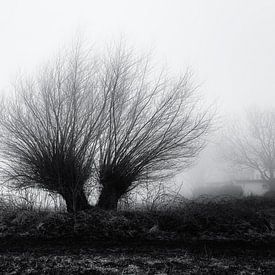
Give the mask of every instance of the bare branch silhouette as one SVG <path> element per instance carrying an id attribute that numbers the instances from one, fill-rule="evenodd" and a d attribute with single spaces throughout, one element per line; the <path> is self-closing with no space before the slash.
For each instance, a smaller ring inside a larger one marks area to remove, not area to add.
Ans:
<path id="1" fill-rule="evenodd" d="M 200 109 L 199 99 L 196 93 L 196 89 L 192 87 L 190 72 L 185 74 L 177 79 L 170 78 L 162 73 L 154 77 L 154 68 L 150 65 L 149 58 L 137 56 L 134 52 L 121 47 L 116 48 L 115 54 L 109 56 L 101 83 L 104 92 L 109 94 L 108 101 L 108 121 L 100 140 L 100 156 L 98 166 L 98 180 L 101 187 L 101 192 L 98 202 L 98 206 L 107 209 L 116 209 L 118 201 L 124 194 L 134 189 L 137 185 L 167 177 L 189 166 L 204 146 L 204 135 L 208 133 L 212 118 L 210 112 Z"/>
<path id="2" fill-rule="evenodd" d="M 52 63 L 44 67 L 34 79 L 21 79 L 15 88 L 14 97 L 6 100 L 1 116 L 0 122 L 2 129 L 1 149 L 4 166 L 4 174 L 7 180 L 18 188 L 31 187 L 38 187 L 61 195 L 65 201 L 69 212 L 73 212 L 88 208 L 89 204 L 85 194 L 85 186 L 94 172 L 94 162 L 98 146 L 97 141 L 104 127 L 104 121 L 105 95 L 99 90 L 96 76 L 99 70 L 97 60 L 90 52 L 84 49 L 78 43 L 72 50 L 60 56 Z"/>

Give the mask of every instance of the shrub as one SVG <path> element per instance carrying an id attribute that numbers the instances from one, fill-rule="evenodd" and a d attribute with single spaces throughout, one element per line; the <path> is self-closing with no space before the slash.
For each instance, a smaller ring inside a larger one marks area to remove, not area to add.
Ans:
<path id="1" fill-rule="evenodd" d="M 165 239 L 186 241 L 193 237 L 200 238 L 209 237 L 220 238 L 243 239 L 259 237 L 273 232 L 272 221 L 272 211 L 275 207 L 275 201 L 267 198 L 252 197 L 241 199 L 226 199 L 217 201 L 209 200 L 195 200 L 187 202 L 180 208 L 163 209 L 156 211 L 124 211 L 120 212 L 112 211 L 107 211 L 96 208 L 79 212 L 75 214 L 67 213 L 56 213 L 48 211 L 41 211 L 10 209 L 10 211 L 0 211 L 0 235 L 10 235 L 19 236 L 30 235 L 38 238 L 49 239 L 53 238 L 63 240 L 69 237 L 76 240 L 110 242 L 144 241 L 153 240 L 161 240 Z"/>
<path id="2" fill-rule="evenodd" d="M 203 186 L 193 190 L 193 197 L 196 198 L 200 196 L 205 196 L 211 198 L 222 196 L 226 196 L 235 198 L 242 197 L 244 193 L 242 187 L 240 186 L 235 185 L 231 184 L 223 184 L 225 185 L 217 186 Z"/>

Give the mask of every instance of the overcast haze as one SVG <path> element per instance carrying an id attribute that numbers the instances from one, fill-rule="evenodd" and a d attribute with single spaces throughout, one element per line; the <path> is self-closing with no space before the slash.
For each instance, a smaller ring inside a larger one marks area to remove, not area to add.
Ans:
<path id="1" fill-rule="evenodd" d="M 275 0 L 0 0 L 0 259 L 0 274 L 221 274 L 275 274 Z"/>
<path id="2" fill-rule="evenodd" d="M 147 1 L 133 1 L 129 0 L 121 1 L 71 1 L 67 0 L 49 1 L 30 0 L 20 1 L 12 0 L 8 1 L 0 1 L 0 30 L 1 34 L 0 55 L 0 89 L 5 89 L 19 71 L 31 71 L 38 65 L 44 62 L 65 43 L 71 41 L 75 33 L 81 33 L 91 42 L 102 43 L 117 39 L 122 35 L 133 44 L 142 49 L 154 49 L 155 55 L 162 62 L 169 64 L 170 70 L 183 71 L 188 65 L 195 74 L 197 81 L 202 84 L 201 90 L 209 100 L 218 100 L 221 112 L 237 111 L 250 105 L 258 105 L 263 106 L 272 105 L 275 98 L 275 82 L 274 78 L 275 60 L 275 1 L 223 1 L 219 0 L 215 1 L 175 1 Z"/>

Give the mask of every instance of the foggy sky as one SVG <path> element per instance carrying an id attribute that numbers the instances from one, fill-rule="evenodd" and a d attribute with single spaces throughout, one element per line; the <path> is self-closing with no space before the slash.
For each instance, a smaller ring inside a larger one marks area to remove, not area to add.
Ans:
<path id="1" fill-rule="evenodd" d="M 222 113 L 234 112 L 250 105 L 274 106 L 275 92 L 275 1 L 261 0 L 229 0 L 192 0 L 188 1 L 182 0 L 134 0 L 99 1 L 86 0 L 50 0 L 45 1 L 39 0 L 12 0 L 6 1 L 0 0 L 0 31 L 1 35 L 0 52 L 0 90 L 6 89 L 11 80 L 20 72 L 31 72 L 38 65 L 48 60 L 56 50 L 67 42 L 69 43 L 76 33 L 83 33 L 87 39 L 97 44 L 116 39 L 122 35 L 133 44 L 143 49 L 153 49 L 158 60 L 169 64 L 170 71 L 180 72 L 190 67 L 195 74 L 197 81 L 202 84 L 201 91 L 206 95 L 208 100 L 218 100 L 219 108 Z"/>
<path id="2" fill-rule="evenodd" d="M 241 110 L 250 106 L 275 107 L 275 0 L 269 0 L 120 0 L 12 0 L 6 1 L 0 0 L 0 32 L 1 36 L 0 51 L 0 92 L 8 92 L 10 84 L 18 74 L 34 73 L 37 67 L 50 59 L 65 44 L 71 44 L 75 36 L 80 34 L 91 43 L 101 46 L 112 41 L 119 40 L 122 36 L 139 50 L 152 50 L 159 65 L 168 64 L 170 73 L 184 72 L 187 68 L 191 68 L 203 94 L 208 102 L 216 101 L 219 115 L 238 114 Z M 196 166 L 189 171 L 179 175 L 175 178 L 176 183 L 184 182 L 182 192 L 189 196 L 193 184 L 207 181 L 224 180 L 223 172 L 208 145 L 208 150 L 201 154 Z"/>

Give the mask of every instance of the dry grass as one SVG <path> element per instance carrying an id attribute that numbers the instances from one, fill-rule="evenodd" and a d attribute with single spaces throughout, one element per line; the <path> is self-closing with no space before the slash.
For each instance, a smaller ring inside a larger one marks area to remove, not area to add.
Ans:
<path id="1" fill-rule="evenodd" d="M 220 198 L 215 201 L 204 199 L 192 201 L 184 201 L 182 205 L 177 204 L 173 207 L 164 208 L 153 211 L 143 210 L 120 211 L 118 212 L 106 211 L 95 208 L 73 214 L 41 208 L 37 209 L 22 207 L 6 206 L 0 210 L 0 234 L 1 238 L 11 237 L 16 238 L 24 237 L 44 240 L 56 238 L 60 240 L 68 238 L 79 239 L 90 241 L 115 242 L 125 243 L 131 242 L 165 241 L 184 242 L 192 240 L 239 240 L 248 242 L 259 241 L 267 242 L 275 239 L 274 221 L 275 217 L 275 202 L 273 198 L 250 197 L 241 199 Z"/>
<path id="2" fill-rule="evenodd" d="M 86 212 L 82 211 L 75 215 L 49 209 L 21 207 L 10 204 L 0 211 L 0 263 L 1 271 L 5 274 L 275 274 L 274 251 L 271 246 L 275 239 L 274 228 L 271 223 L 275 216 L 275 200 L 270 198 L 250 197 L 242 199 L 218 198 L 214 201 L 203 198 L 171 206 L 153 211 L 143 210 L 136 210 L 115 212 L 93 209 Z M 237 248 L 233 245 L 233 241 L 241 241 L 241 244 L 260 244 L 264 249 L 257 250 L 253 249 Z M 160 249 L 161 245 L 173 244 L 179 247 L 184 242 L 186 248 L 171 248 Z M 198 246 L 198 241 L 207 241 L 203 246 L 199 245 L 197 253 L 193 248 Z M 222 250 L 217 249 L 222 243 Z M 153 243 L 155 248 L 150 247 Z"/>
<path id="3" fill-rule="evenodd" d="M 275 262 L 271 259 L 274 255 L 266 253 L 260 257 L 256 252 L 246 251 L 241 254 L 237 251 L 233 251 L 231 255 L 222 254 L 216 255 L 209 250 L 202 253 L 197 253 L 191 252 L 185 249 L 148 249 L 127 249 L 113 248 L 111 249 L 96 249 L 66 250 L 51 252 L 45 252 L 17 253 L 13 252 L 6 255 L 0 255 L 0 261 L 1 271 L 7 274 L 149 274 L 249 274 L 274 274 L 275 270 Z"/>

